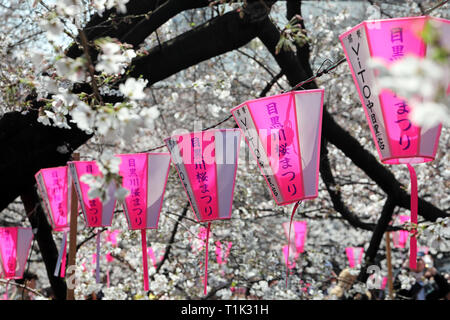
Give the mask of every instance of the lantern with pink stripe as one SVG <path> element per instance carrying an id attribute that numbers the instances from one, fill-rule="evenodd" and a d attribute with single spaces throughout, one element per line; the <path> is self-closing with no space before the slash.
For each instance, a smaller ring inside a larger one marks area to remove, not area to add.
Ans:
<path id="1" fill-rule="evenodd" d="M 143 264 L 144 290 L 149 291 L 148 274 L 148 265 L 147 248 L 146 229 L 157 229 L 161 209 L 169 171 L 170 161 L 170 153 L 138 153 L 136 154 L 123 154 L 117 155 L 121 160 L 119 172 L 123 179 L 122 186 L 130 191 L 124 202 L 123 206 L 129 229 L 141 231 L 141 240 Z"/>
<path id="2" fill-rule="evenodd" d="M 42 206 L 52 227 L 55 232 L 63 232 L 62 242 L 61 243 L 55 268 L 54 275 L 58 277 L 58 272 L 62 278 L 65 276 L 66 253 L 67 245 L 67 234 L 69 230 L 69 215 L 71 204 L 71 195 L 72 185 L 68 183 L 68 170 L 67 166 L 60 166 L 62 167 L 45 168 L 40 170 L 34 175 L 37 182 L 38 189 L 42 202 Z"/>
<path id="3" fill-rule="evenodd" d="M 362 247 L 348 247 L 344 250 L 346 250 L 346 254 L 349 262 L 350 268 L 354 268 L 356 266 L 361 264 L 362 259 L 364 251 L 364 248 Z"/>
<path id="4" fill-rule="evenodd" d="M 408 238 L 408 231 L 400 230 L 392 233 L 393 237 L 393 239 L 394 247 L 399 248 L 405 248 L 406 243 Z M 410 217 L 406 215 L 401 215 L 397 218 L 401 224 L 403 224 L 410 221 Z"/>
<path id="5" fill-rule="evenodd" d="M 96 161 L 72 161 L 67 163 L 69 170 L 69 186 L 73 181 L 86 226 L 94 228 L 105 227 L 111 227 L 116 201 L 115 195 L 116 187 L 115 183 L 111 182 L 108 187 L 108 200 L 104 202 L 99 198 L 91 199 L 88 195 L 90 187 L 89 185 L 81 181 L 80 178 L 85 174 L 91 174 L 94 176 L 102 176 L 97 164 Z M 100 258 L 100 253 L 101 231 L 97 231 L 96 242 L 96 256 Z M 96 258 L 96 282 L 100 284 L 100 259 Z"/>
<path id="6" fill-rule="evenodd" d="M 380 159 L 384 164 L 406 164 L 410 172 L 411 186 L 411 222 L 417 225 L 417 178 L 412 164 L 428 162 L 434 160 L 436 153 L 441 129 L 441 125 L 429 128 L 418 127 L 411 122 L 409 116 L 413 108 L 406 100 L 389 90 L 383 89 L 377 96 L 374 89 L 376 78 L 376 72 L 368 66 L 369 59 L 375 58 L 384 62 L 388 67 L 397 61 L 409 55 L 423 58 L 428 55 L 427 46 L 420 36 L 427 22 L 432 21 L 441 35 L 444 43 L 450 46 L 450 21 L 426 16 L 369 21 L 365 21 L 339 36 L 362 103 Z M 412 230 L 410 241 L 410 267 L 415 270 L 417 247 L 416 231 Z"/>
<path id="7" fill-rule="evenodd" d="M 208 246 L 211 221 L 229 219 L 231 218 L 233 197 L 238 160 L 238 156 L 240 144 L 240 131 L 236 129 L 216 129 L 206 131 L 175 135 L 165 140 L 168 147 L 193 211 L 198 222 L 208 222 L 207 230 L 205 264 L 204 292 L 206 296 L 207 280 Z"/>
<path id="8" fill-rule="evenodd" d="M 291 225 L 295 211 L 302 200 L 316 198 L 318 194 L 318 186 L 322 117 L 324 89 L 293 91 L 268 97 L 247 101 L 231 110 L 233 116 L 241 129 L 272 194 L 275 201 L 278 205 L 285 205 L 295 203 L 291 216 Z"/>
<path id="9" fill-rule="evenodd" d="M 6 279 L 21 279 L 23 276 L 32 241 L 34 236 L 31 228 L 21 227 L 0 227 L 0 260 L 3 272 L 3 277 Z"/>

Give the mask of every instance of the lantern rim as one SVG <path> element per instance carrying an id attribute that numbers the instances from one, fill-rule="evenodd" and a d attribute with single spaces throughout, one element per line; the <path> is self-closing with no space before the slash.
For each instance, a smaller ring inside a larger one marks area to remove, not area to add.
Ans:
<path id="1" fill-rule="evenodd" d="M 230 112 L 233 113 L 237 110 L 241 108 L 243 105 L 254 102 L 260 102 L 264 100 L 270 99 L 274 97 L 278 97 L 288 95 L 302 94 L 311 93 L 321 92 L 324 93 L 325 89 L 321 88 L 317 88 L 319 89 L 301 90 L 295 90 L 269 96 L 259 98 L 255 99 L 246 100 L 246 101 L 231 109 Z"/>
<path id="2" fill-rule="evenodd" d="M 417 155 L 406 156 L 398 157 L 399 156 L 393 157 L 388 157 L 381 159 L 382 163 L 387 164 L 395 165 L 402 164 L 417 164 L 430 162 L 436 159 L 435 158 L 434 156 L 421 155 Z M 406 160 L 402 162 L 403 159 L 407 159 Z"/>

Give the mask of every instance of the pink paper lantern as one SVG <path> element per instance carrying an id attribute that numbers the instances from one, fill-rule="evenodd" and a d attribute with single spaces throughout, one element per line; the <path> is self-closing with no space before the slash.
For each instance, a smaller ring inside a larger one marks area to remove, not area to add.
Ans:
<path id="1" fill-rule="evenodd" d="M 19 227 L 0 227 L 0 261 L 3 272 L 3 277 L 6 279 L 21 279 L 24 273 L 32 241 L 34 236 L 31 228 Z"/>
<path id="2" fill-rule="evenodd" d="M 427 56 L 427 46 L 420 36 L 420 32 L 424 30 L 425 23 L 431 20 L 441 33 L 443 42 L 448 46 L 450 42 L 450 21 L 426 16 L 380 20 L 364 21 L 341 35 L 340 39 L 356 85 L 372 134 L 381 161 L 386 164 L 407 164 L 411 179 L 411 222 L 417 225 L 417 178 L 412 164 L 428 162 L 434 160 L 438 145 L 441 129 L 441 125 L 426 129 L 414 125 L 408 117 L 413 108 L 406 100 L 389 90 L 382 90 L 377 96 L 374 91 L 376 79 L 376 71 L 368 67 L 368 61 L 372 58 L 381 59 L 388 67 L 396 61 L 410 55 L 422 58 Z M 416 266 L 417 241 L 414 230 L 410 240 L 410 267 L 415 270 Z"/>
<path id="3" fill-rule="evenodd" d="M 233 116 L 240 129 L 241 129 L 271 192 L 275 201 L 279 205 L 285 205 L 296 202 L 291 215 L 291 224 L 295 212 L 301 200 L 317 198 L 318 188 L 320 152 L 323 102 L 324 94 L 324 89 L 312 90 L 294 91 L 268 97 L 247 101 L 231 110 Z M 286 285 L 287 287 L 288 270 L 286 270 Z"/>
<path id="4" fill-rule="evenodd" d="M 285 205 L 302 200 L 315 198 L 318 194 L 318 176 L 319 169 L 322 113 L 324 89 L 293 91 L 273 96 L 247 101 L 231 110 L 232 114 L 243 133 L 250 148 L 256 160 L 277 204 Z"/>
<path id="5" fill-rule="evenodd" d="M 393 237 L 393 239 L 394 247 L 399 248 L 405 248 L 409 233 L 408 231 L 400 230 L 392 233 Z M 401 215 L 398 217 L 401 224 L 403 224 L 410 221 L 410 217 L 406 215 Z"/>
<path id="6" fill-rule="evenodd" d="M 62 167 L 45 168 L 38 171 L 35 175 L 40 196 L 42 200 L 43 208 L 51 225 L 53 230 L 57 232 L 63 232 L 63 236 L 59 252 L 54 274 L 57 277 L 59 272 L 61 277 L 65 277 L 65 270 L 67 239 L 67 233 L 69 230 L 69 220 L 71 204 L 71 200 L 72 184 L 69 184 L 68 170 L 67 166 L 60 166 Z"/>
<path id="7" fill-rule="evenodd" d="M 229 219 L 231 218 L 233 197 L 238 161 L 238 156 L 240 144 L 240 131 L 236 129 L 214 129 L 212 130 L 176 135 L 165 140 L 187 196 L 192 209 L 198 222 L 208 222 L 206 245 L 204 291 L 206 296 L 207 278 L 208 246 L 211 221 Z"/>
<path id="8" fill-rule="evenodd" d="M 85 223 L 89 227 L 107 227 L 111 226 L 115 208 L 116 200 L 114 195 L 116 188 L 113 182 L 109 185 L 108 191 L 109 199 L 105 204 L 99 199 L 101 198 L 90 199 L 88 195 L 90 186 L 79 180 L 85 174 L 91 174 L 95 176 L 100 176 L 101 173 L 95 161 L 73 161 L 67 163 L 70 172 L 69 179 L 69 184 L 73 181 L 78 198 L 83 214 Z"/>
<path id="9" fill-rule="evenodd" d="M 170 153 L 138 153 L 136 154 L 125 154 L 117 155 L 121 160 L 119 172 L 123 179 L 122 186 L 130 191 L 129 195 L 125 199 L 123 206 L 129 229 L 134 230 L 141 230 L 141 240 L 144 275 L 144 290 L 149 291 L 148 276 L 148 265 L 147 250 L 146 229 L 157 229 L 164 194 L 168 177 L 170 162 Z"/>
<path id="10" fill-rule="evenodd" d="M 354 268 L 356 265 L 360 265 L 361 263 L 364 251 L 364 248 L 362 247 L 348 247 L 344 250 L 346 250 L 346 254 L 349 262 L 350 268 Z"/>
<path id="11" fill-rule="evenodd" d="M 290 227 L 288 223 L 286 222 L 282 224 L 285 232 L 286 237 L 288 238 L 289 244 L 291 248 L 295 248 L 294 252 L 299 253 L 305 252 L 304 251 L 304 244 L 306 240 L 307 228 L 307 222 L 305 221 L 295 221 L 293 222 L 294 228 L 294 238 L 289 239 L 289 235 Z"/>

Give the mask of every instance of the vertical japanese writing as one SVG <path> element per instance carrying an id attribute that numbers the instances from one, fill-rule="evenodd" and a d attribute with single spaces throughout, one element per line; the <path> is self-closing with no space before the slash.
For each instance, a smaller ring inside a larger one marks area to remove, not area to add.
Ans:
<path id="1" fill-rule="evenodd" d="M 383 134 L 380 130 L 380 125 L 377 118 L 377 115 L 374 109 L 374 101 L 370 101 L 377 98 L 372 98 L 372 92 L 371 85 L 367 79 L 366 68 L 362 64 L 362 58 L 360 57 L 361 49 L 362 38 L 361 29 L 358 29 L 356 33 L 358 39 L 354 39 L 352 34 L 350 34 L 346 37 L 348 44 L 351 49 L 350 53 L 354 55 L 351 59 L 355 75 L 359 83 L 360 92 L 363 97 L 363 101 L 374 132 L 376 141 L 378 144 L 380 150 L 385 150 L 385 145 L 383 137 Z"/>
<path id="2" fill-rule="evenodd" d="M 202 147 L 200 142 L 200 138 L 194 136 L 191 140 L 191 146 L 193 149 L 194 160 L 195 170 L 195 177 L 200 187 L 201 196 L 200 198 L 205 206 L 203 206 L 204 210 L 204 214 L 209 217 L 213 214 L 213 210 L 210 204 L 212 200 L 212 195 L 211 197 L 210 191 L 208 187 L 208 173 L 206 169 L 206 164 L 203 156 Z"/>
<path id="3" fill-rule="evenodd" d="M 291 163 L 290 152 L 290 148 L 292 148 L 292 142 L 289 143 L 287 139 L 284 124 L 279 123 L 279 116 L 276 103 L 273 102 L 266 105 L 267 114 L 270 119 L 271 138 L 272 136 L 271 142 L 276 144 L 275 148 L 278 159 L 281 166 L 281 176 L 289 176 L 289 183 L 287 189 L 290 195 L 293 196 L 297 194 L 296 179 L 295 181 L 296 174 Z M 287 117 L 285 123 L 287 123 L 289 119 Z"/>
<path id="4" fill-rule="evenodd" d="M 142 182 L 141 182 L 137 173 L 136 172 L 136 160 L 133 158 L 129 158 L 128 161 L 129 172 L 128 173 L 128 179 L 130 187 L 131 207 L 131 211 L 134 216 L 134 221 L 138 227 L 142 226 L 143 221 L 142 216 L 143 210 L 141 207 L 142 198 L 141 200 L 141 190 L 140 186 Z"/>

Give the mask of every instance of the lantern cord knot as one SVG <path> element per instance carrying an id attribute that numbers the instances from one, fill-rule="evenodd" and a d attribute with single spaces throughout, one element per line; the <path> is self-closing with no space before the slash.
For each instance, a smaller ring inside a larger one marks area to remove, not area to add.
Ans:
<path id="1" fill-rule="evenodd" d="M 289 266 L 290 245 L 291 232 L 291 228 L 293 220 L 293 218 L 298 207 L 302 202 L 301 200 L 294 205 L 293 210 L 291 214 L 289 227 L 288 236 L 288 243 L 286 259 L 286 289 L 288 285 Z"/>

